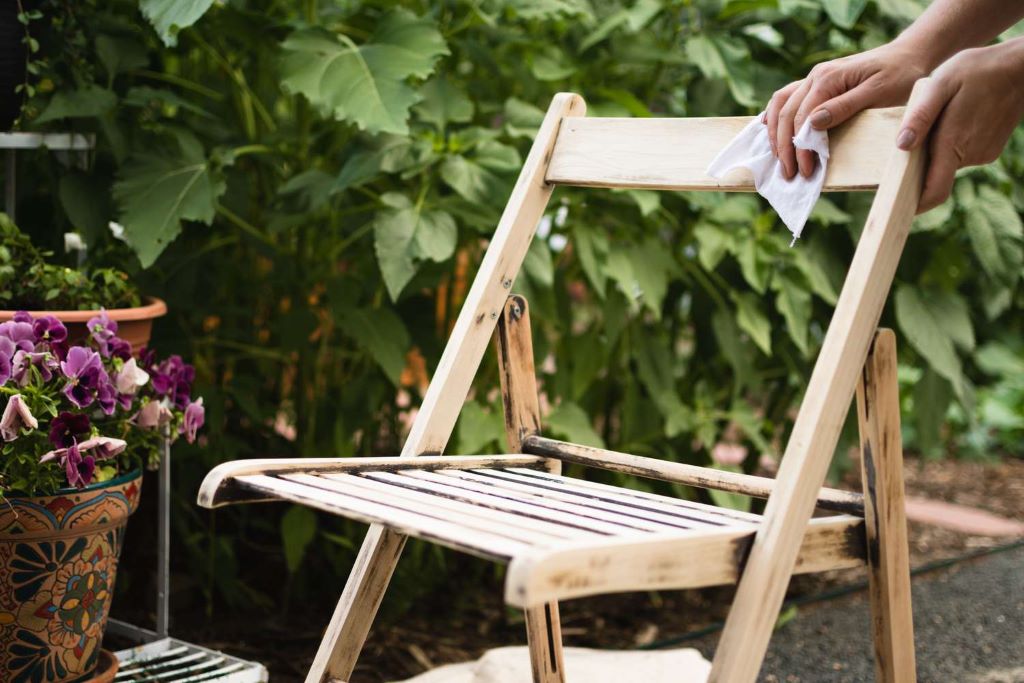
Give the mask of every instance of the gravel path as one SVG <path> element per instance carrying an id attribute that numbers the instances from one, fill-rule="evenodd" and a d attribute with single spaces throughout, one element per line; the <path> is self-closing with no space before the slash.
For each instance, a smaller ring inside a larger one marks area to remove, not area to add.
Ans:
<path id="1" fill-rule="evenodd" d="M 919 683 L 1024 683 L 1024 547 L 984 557 L 913 579 L 913 597 Z M 801 608 L 797 616 L 774 635 L 760 680 L 777 683 L 860 683 L 874 680 L 866 594 L 860 594 Z M 718 634 L 688 644 L 696 647 L 711 658 Z"/>

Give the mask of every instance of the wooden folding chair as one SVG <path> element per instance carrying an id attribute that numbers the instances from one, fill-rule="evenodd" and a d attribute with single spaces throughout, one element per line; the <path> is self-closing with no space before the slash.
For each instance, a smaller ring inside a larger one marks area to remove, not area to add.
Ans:
<path id="1" fill-rule="evenodd" d="M 439 363 L 400 457 L 247 460 L 220 465 L 206 477 L 198 498 L 203 507 L 282 499 L 369 523 L 370 528 L 306 680 L 310 683 L 347 682 L 407 536 L 416 537 L 508 565 L 505 600 L 524 609 L 535 682 L 564 681 L 558 600 L 612 592 L 699 587 L 738 581 L 738 590 L 714 659 L 711 682 L 750 683 L 757 677 L 791 574 L 868 564 L 878 681 L 906 683 L 915 679 L 894 334 L 875 330 L 918 202 L 922 172 L 922 155 L 897 150 L 893 144 L 901 109 L 869 110 L 832 132 L 826 191 L 878 189 L 775 480 L 736 474 L 565 443 L 542 436 L 526 301 L 508 294 L 555 185 L 683 190 L 752 191 L 751 177 L 741 174 L 720 183 L 703 172 L 714 155 L 748 123 L 750 118 L 662 119 L 584 118 L 585 102 L 575 94 L 558 94 L 548 110 Z M 495 327 L 510 455 L 441 456 Z M 762 516 L 561 476 L 560 463 L 571 462 L 640 476 L 769 498 Z M 821 488 L 855 388 L 860 426 L 864 495 Z M 811 519 L 815 507 L 847 513 Z"/>

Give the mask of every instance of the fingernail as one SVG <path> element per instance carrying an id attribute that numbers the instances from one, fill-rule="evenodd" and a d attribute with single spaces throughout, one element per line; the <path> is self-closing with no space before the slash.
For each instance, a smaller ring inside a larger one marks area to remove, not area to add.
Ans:
<path id="1" fill-rule="evenodd" d="M 913 144 L 916 138 L 915 132 L 908 128 L 902 130 L 899 134 L 897 140 L 897 146 L 903 150 L 908 150 Z"/>
<path id="2" fill-rule="evenodd" d="M 821 109 L 811 115 L 810 120 L 812 127 L 817 128 L 823 128 L 829 125 L 832 120 L 832 114 L 826 109 Z"/>

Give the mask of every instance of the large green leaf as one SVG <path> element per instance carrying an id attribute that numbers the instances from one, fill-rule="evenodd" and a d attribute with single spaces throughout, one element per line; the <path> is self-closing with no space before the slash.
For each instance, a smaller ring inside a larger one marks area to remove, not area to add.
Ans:
<path id="1" fill-rule="evenodd" d="M 293 575 L 299 568 L 307 548 L 316 535 L 317 521 L 315 513 L 309 508 L 296 505 L 289 508 L 282 518 L 280 529 L 288 572 Z"/>
<path id="2" fill-rule="evenodd" d="M 438 57 L 449 53 L 446 43 L 432 20 L 419 18 L 404 9 L 396 9 L 384 18 L 369 41 L 357 46 L 346 34 L 334 34 L 320 28 L 300 29 L 290 34 L 282 44 L 284 55 L 281 63 L 282 85 L 286 90 L 303 95 L 327 114 L 339 120 L 348 121 L 370 132 L 408 133 L 409 108 L 420 100 L 420 95 L 408 84 L 409 78 L 424 78 L 432 73 Z"/>
<path id="3" fill-rule="evenodd" d="M 139 5 L 143 14 L 155 29 L 166 46 L 176 46 L 178 32 L 194 24 L 213 5 L 213 0 L 139 0 Z"/>
<path id="4" fill-rule="evenodd" d="M 740 328 L 748 333 L 757 346 L 766 354 L 771 354 L 771 329 L 770 322 L 761 309 L 761 302 L 753 293 L 745 292 L 741 294 L 732 293 L 732 299 L 737 304 L 736 321 Z"/>
<path id="5" fill-rule="evenodd" d="M 1012 285 L 1020 277 L 1024 263 L 1024 224 L 1009 198 L 987 185 L 981 185 L 975 198 L 968 199 L 964 207 L 967 231 L 974 251 L 985 272 L 997 282 Z"/>
<path id="6" fill-rule="evenodd" d="M 351 337 L 374 358 L 391 381 L 398 387 L 401 374 L 405 366 L 405 357 L 410 345 L 409 333 L 401 319 L 391 308 L 345 309 L 339 312 L 338 318 L 344 332 Z"/>
<path id="7" fill-rule="evenodd" d="M 604 441 L 594 428 L 587 414 L 578 404 L 564 400 L 551 412 L 546 421 L 552 433 L 565 438 L 574 443 L 602 448 L 605 446 Z"/>
<path id="8" fill-rule="evenodd" d="M 140 152 L 130 158 L 119 171 L 117 181 L 113 187 L 113 196 L 120 210 L 119 221 L 125 227 L 125 236 L 144 267 L 149 267 L 180 232 L 182 220 L 198 221 L 208 225 L 212 223 L 219 198 L 227 188 L 219 170 L 212 168 L 200 144 L 192 136 L 179 136 L 176 145 L 162 152 Z"/>
<path id="9" fill-rule="evenodd" d="M 755 98 L 751 65 L 752 63 L 749 49 L 741 39 L 729 36 L 700 33 L 688 38 L 685 45 L 686 53 L 691 62 L 697 66 L 706 79 L 713 80 L 726 79 L 733 98 L 740 104 L 746 106 L 755 106 L 759 104 Z"/>
<path id="10" fill-rule="evenodd" d="M 867 0 L 822 0 L 825 9 L 830 19 L 836 24 L 843 28 L 847 29 L 852 28 L 867 5 Z"/>
<path id="11" fill-rule="evenodd" d="M 457 240 L 457 226 L 451 215 L 444 211 L 426 209 L 420 204 L 413 204 L 406 196 L 396 193 L 386 193 L 381 199 L 385 206 L 377 215 L 374 223 L 375 251 L 384 281 L 392 300 L 397 300 L 403 289 L 416 272 L 419 262 L 424 260 L 441 261 L 447 260 L 454 252 Z"/>
<path id="12" fill-rule="evenodd" d="M 90 85 L 71 91 L 57 91 L 41 114 L 35 119 L 36 123 L 43 123 L 64 118 L 74 118 L 97 117 L 113 108 L 117 103 L 117 96 L 111 91 L 96 85 Z"/>
<path id="13" fill-rule="evenodd" d="M 500 411 L 485 408 L 475 400 L 470 400 L 465 403 L 460 414 L 458 422 L 458 441 L 457 450 L 459 454 L 478 455 L 489 451 L 496 446 L 502 448 L 504 432 L 504 419 Z"/>
<path id="14" fill-rule="evenodd" d="M 463 90 L 458 87 L 447 78 L 439 75 L 427 82 L 420 90 L 423 100 L 416 106 L 415 110 L 421 119 L 434 125 L 437 129 L 442 131 L 451 123 L 463 123 L 471 120 L 474 113 L 474 106 L 472 101 Z"/>
<path id="15" fill-rule="evenodd" d="M 973 330 L 965 303 L 957 294 L 935 290 L 924 291 L 910 285 L 899 285 L 895 295 L 895 309 L 897 322 L 911 344 L 925 359 L 936 372 L 950 382 L 963 401 L 967 388 L 959 357 L 956 352 L 957 345 L 966 350 L 973 348 L 974 342 Z"/>

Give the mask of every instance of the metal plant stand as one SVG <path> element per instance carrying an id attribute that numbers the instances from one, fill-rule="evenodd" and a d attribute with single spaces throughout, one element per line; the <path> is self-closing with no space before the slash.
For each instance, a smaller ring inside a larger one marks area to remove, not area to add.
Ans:
<path id="1" fill-rule="evenodd" d="M 262 664 L 241 659 L 173 638 L 169 633 L 170 494 L 171 453 L 169 433 L 165 435 L 158 479 L 157 584 L 155 630 L 113 619 L 108 620 L 107 633 L 122 637 L 139 645 L 115 653 L 120 663 L 116 683 L 197 683 L 209 681 L 217 683 L 267 683 L 269 674 Z M 4 210 L 14 221 L 16 209 L 16 155 L 19 150 L 47 149 L 67 164 L 86 169 L 89 155 L 95 144 L 95 136 L 74 133 L 0 133 L 0 150 L 4 150 Z"/>

